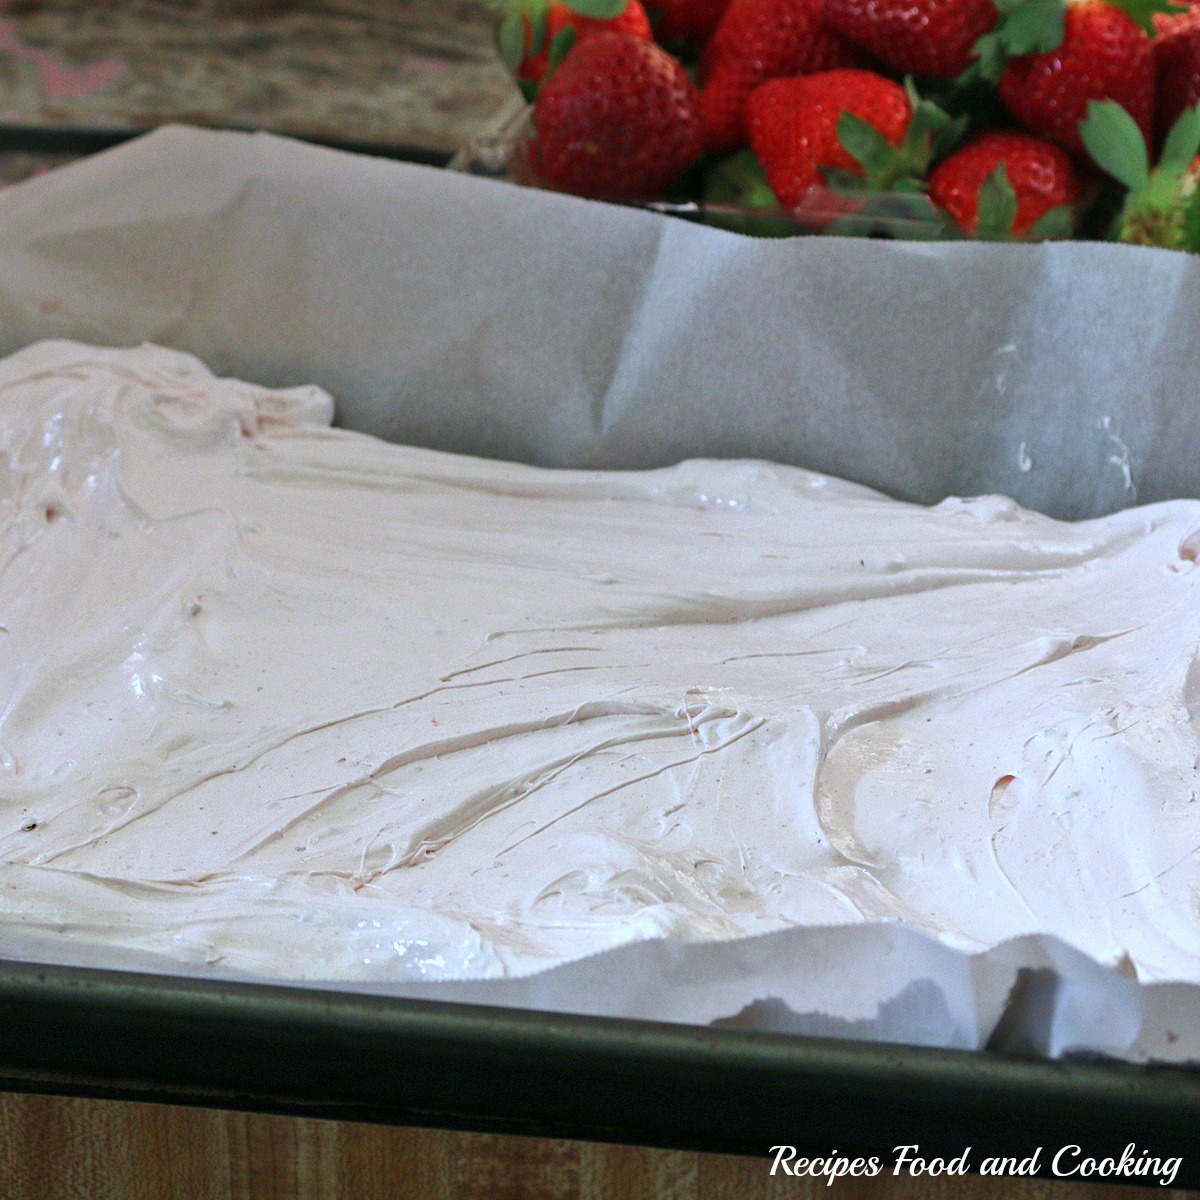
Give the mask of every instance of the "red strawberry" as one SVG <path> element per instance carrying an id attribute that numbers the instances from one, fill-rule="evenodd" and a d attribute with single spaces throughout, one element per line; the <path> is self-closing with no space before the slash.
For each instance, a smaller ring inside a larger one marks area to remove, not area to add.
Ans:
<path id="1" fill-rule="evenodd" d="M 821 170 L 840 169 L 862 176 L 863 168 L 839 142 L 838 125 L 842 113 L 850 113 L 866 122 L 896 148 L 903 144 L 913 112 L 907 93 L 899 84 L 866 70 L 840 69 L 768 82 L 756 89 L 747 101 L 746 113 L 751 145 L 780 203 L 790 208 L 798 207 L 806 192 L 824 182 Z"/>
<path id="2" fill-rule="evenodd" d="M 1155 131 L 1159 145 L 1183 110 L 1200 101 L 1200 10 L 1194 9 L 1179 15 L 1158 17 L 1155 22 L 1158 33 L 1152 44 L 1157 75 L 1157 96 L 1155 118 Z"/>
<path id="3" fill-rule="evenodd" d="M 1155 103 L 1155 75 L 1153 51 L 1149 36 L 1134 18 L 1106 0 L 1077 0 L 1066 7 L 1063 41 L 1057 49 L 1045 53 L 1015 57 L 1009 62 L 1000 81 L 1000 94 L 1007 108 L 1026 129 L 1076 153 L 1085 153 L 1077 125 L 1087 114 L 1089 101 L 1112 99 L 1127 110 L 1148 139 L 1152 128 Z"/>
<path id="4" fill-rule="evenodd" d="M 656 38 L 661 42 L 683 42 L 695 47 L 703 47 L 712 35 L 729 6 L 730 0 L 651 0 L 651 8 L 655 11 L 652 22 Z"/>
<path id="5" fill-rule="evenodd" d="M 993 0 L 825 0 L 824 11 L 827 24 L 873 54 L 887 65 L 900 72 L 942 79 L 955 79 L 968 67 L 976 41 L 996 24 L 999 12 Z"/>
<path id="6" fill-rule="evenodd" d="M 597 33 L 573 48 L 541 90 L 533 110 L 536 133 L 531 158 L 536 175 L 552 186 L 581 195 L 618 200 L 642 199 L 658 195 L 699 157 L 702 147 L 698 92 L 681 63 L 656 44 L 631 34 Z"/>
<path id="7" fill-rule="evenodd" d="M 865 60 L 858 49 L 826 26 L 822 15 L 823 0 L 733 0 L 707 47 L 702 62 L 704 82 L 701 94 L 701 110 L 707 151 L 720 154 L 737 148 L 746 141 L 745 104 L 751 92 L 762 83 L 772 79 L 860 65 Z"/>
<path id="8" fill-rule="evenodd" d="M 560 0 L 551 5 L 546 14 L 545 36 L 537 53 L 529 54 L 533 37 L 532 26 L 528 16 L 523 16 L 525 32 L 525 57 L 516 71 L 516 78 L 539 84 L 548 70 L 550 47 L 556 37 L 569 26 L 574 32 L 574 41 L 577 43 L 599 32 L 624 32 L 647 39 L 653 38 L 648 15 L 641 0 L 627 0 L 626 7 L 618 16 L 606 19 L 591 18 L 578 13 Z"/>
<path id="9" fill-rule="evenodd" d="M 932 201 L 951 216 L 959 227 L 970 235 L 976 234 L 980 218 L 979 209 L 980 189 L 1002 164 L 1015 195 L 1016 208 L 1009 232 L 1019 236 L 1027 233 L 1039 219 L 1052 209 L 1079 203 L 1080 181 L 1078 171 L 1069 156 L 1051 143 L 1020 132 L 986 132 L 948 156 L 930 173 L 929 194 Z"/>

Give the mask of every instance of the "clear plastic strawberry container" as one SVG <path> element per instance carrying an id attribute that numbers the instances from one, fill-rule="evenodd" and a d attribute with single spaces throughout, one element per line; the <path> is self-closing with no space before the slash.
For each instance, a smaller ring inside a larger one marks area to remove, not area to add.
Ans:
<path id="1" fill-rule="evenodd" d="M 925 194 L 822 188 L 811 189 L 798 209 L 788 209 L 776 202 L 754 205 L 722 200 L 723 171 L 736 168 L 735 158 L 704 161 L 686 175 L 666 198 L 638 203 L 637 207 L 757 237 L 783 237 L 822 234 L 912 240 L 952 240 L 962 237 L 939 214 Z M 532 187 L 545 187 L 528 164 L 528 149 L 533 132 L 532 107 L 515 91 L 510 103 L 502 108 L 484 131 L 459 151 L 447 166 L 452 170 Z"/>

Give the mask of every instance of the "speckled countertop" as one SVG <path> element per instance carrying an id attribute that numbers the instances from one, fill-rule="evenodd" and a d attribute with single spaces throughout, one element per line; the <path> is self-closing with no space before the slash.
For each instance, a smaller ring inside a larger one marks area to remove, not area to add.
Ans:
<path id="1" fill-rule="evenodd" d="M 175 121 L 222 127 L 266 129 L 324 141 L 445 157 L 483 129 L 497 110 L 512 99 L 513 89 L 491 42 L 492 15 L 482 0 L 303 0 L 271 6 L 246 0 L 51 0 L 14 9 L 0 0 L 0 125 L 22 132 L 18 145 L 0 129 L 0 183 L 62 160 L 62 144 L 39 148 L 28 136 L 39 131 L 61 138 L 64 131 L 123 134 Z"/>

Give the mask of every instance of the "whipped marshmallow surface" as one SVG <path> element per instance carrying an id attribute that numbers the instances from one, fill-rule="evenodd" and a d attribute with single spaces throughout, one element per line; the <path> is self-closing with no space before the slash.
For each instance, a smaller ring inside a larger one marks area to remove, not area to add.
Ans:
<path id="1" fill-rule="evenodd" d="M 102 350 L 64 342 L 38 344 L 0 363 L 0 952 L 8 928 L 294 980 L 464 979 L 523 974 L 641 938 L 726 939 L 796 926 L 898 920 L 972 951 L 1022 933 L 1053 933 L 1106 964 L 1129 958 L 1142 979 L 1200 980 L 1200 502 L 1173 500 L 1078 524 L 1057 523 L 994 496 L 923 508 L 799 469 L 756 462 L 694 461 L 650 472 L 553 471 L 406 448 L 330 427 L 332 401 L 317 389 L 274 390 L 213 377 L 195 358 L 161 349 Z"/>

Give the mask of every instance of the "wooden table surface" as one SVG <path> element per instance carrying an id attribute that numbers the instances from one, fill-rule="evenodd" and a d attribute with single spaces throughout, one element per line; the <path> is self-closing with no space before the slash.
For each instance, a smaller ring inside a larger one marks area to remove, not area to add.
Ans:
<path id="1" fill-rule="evenodd" d="M 0 1195 L 6 1200 L 464 1200 L 1084 1200 L 1146 1200 L 1150 1196 L 1200 1200 L 1200 1193 L 1160 1187 L 1147 1188 L 1017 1179 L 914 1180 L 887 1176 L 826 1186 L 825 1182 L 769 1176 L 769 1160 L 504 1136 L 374 1126 L 124 1102 L 0 1095 Z"/>

